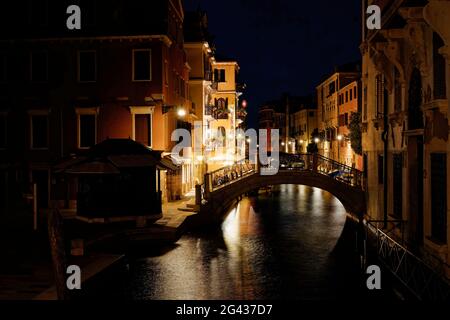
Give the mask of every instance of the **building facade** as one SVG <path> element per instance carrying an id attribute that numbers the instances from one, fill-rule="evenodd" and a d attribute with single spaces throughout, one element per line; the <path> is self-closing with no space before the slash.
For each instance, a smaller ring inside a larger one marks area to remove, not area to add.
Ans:
<path id="1" fill-rule="evenodd" d="M 319 153 L 328 158 L 338 161 L 339 156 L 338 155 L 341 141 L 338 140 L 339 134 L 340 94 L 340 90 L 342 89 L 351 83 L 359 79 L 360 75 L 355 64 L 336 68 L 335 72 L 316 87 L 317 107 L 317 116 L 319 135 L 320 139 L 318 145 Z"/>
<path id="2" fill-rule="evenodd" d="M 308 152 L 307 148 L 310 143 L 313 143 L 312 138 L 314 132 L 317 131 L 317 111 L 312 100 L 309 98 L 296 99 L 291 103 L 292 107 L 290 117 L 290 133 L 291 139 L 290 144 L 291 153 L 306 153 Z"/>
<path id="3" fill-rule="evenodd" d="M 364 164 L 367 174 L 367 213 L 370 219 L 405 220 L 407 228 L 406 237 L 409 248 L 418 254 L 430 253 L 448 265 L 450 258 L 448 240 L 450 235 L 448 203 L 450 178 L 448 168 L 450 144 L 448 142 L 448 118 L 450 87 L 450 26 L 448 18 L 450 14 L 450 1 L 435 0 L 427 1 L 365 1 L 365 5 L 376 4 L 380 5 L 383 13 L 381 30 L 363 30 L 363 42 L 361 48 L 363 59 L 362 82 L 363 101 L 362 106 Z"/>
<path id="4" fill-rule="evenodd" d="M 339 107 L 337 135 L 336 137 L 337 143 L 338 162 L 345 164 L 345 165 L 357 168 L 358 170 L 362 170 L 362 156 L 355 153 L 352 147 L 350 136 L 350 131 L 349 127 L 353 114 L 360 112 L 361 103 L 361 88 L 360 81 L 358 80 L 352 82 L 338 91 L 338 105 Z"/>
<path id="5" fill-rule="evenodd" d="M 206 111 L 205 158 L 207 165 L 208 171 L 213 171 L 219 169 L 225 165 L 232 165 L 235 161 L 243 159 L 238 159 L 238 152 L 237 143 L 245 143 L 244 136 L 238 139 L 236 130 L 239 126 L 238 120 L 239 98 L 242 94 L 239 90 L 237 79 L 239 71 L 239 66 L 237 62 L 230 59 L 217 59 L 216 57 L 212 65 L 213 78 L 217 88 L 212 92 L 210 101 Z M 243 153 L 245 157 L 245 148 Z"/>
<path id="6" fill-rule="evenodd" d="M 92 146 L 110 138 L 128 138 L 138 141 L 150 149 L 163 151 L 163 156 L 170 156 L 172 148 L 175 144 L 171 139 L 171 134 L 176 127 L 185 126 L 193 112 L 189 96 L 189 70 L 184 49 L 183 30 L 184 11 L 180 1 L 162 0 L 148 2 L 130 1 L 110 9 L 106 0 L 91 1 L 96 5 L 82 5 L 82 30 L 68 30 L 60 13 L 67 9 L 65 1 L 56 1 L 50 6 L 40 6 L 39 1 L 26 3 L 31 6 L 38 3 L 38 7 L 29 8 L 30 15 L 23 21 L 23 9 L 20 3 L 9 4 L 8 17 L 2 18 L 2 31 L 0 46 L 0 73 L 2 77 L 0 87 L 0 115 L 2 147 L 0 151 L 1 180 L 8 194 L 14 194 L 19 200 L 24 193 L 30 193 L 32 184 L 37 184 L 39 208 L 47 208 L 52 199 L 65 199 L 69 192 L 71 201 L 63 205 L 76 208 L 77 185 L 62 187 L 52 176 L 52 167 L 60 160 L 82 153 Z M 183 180 L 185 167 L 176 172 L 164 174 L 162 185 L 163 198 L 167 201 L 179 198 L 192 182 Z M 155 12 L 155 19 L 147 19 L 146 12 Z"/>

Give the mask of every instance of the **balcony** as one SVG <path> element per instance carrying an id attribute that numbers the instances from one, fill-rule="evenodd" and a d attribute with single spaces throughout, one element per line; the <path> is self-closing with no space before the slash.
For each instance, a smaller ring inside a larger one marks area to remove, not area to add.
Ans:
<path id="1" fill-rule="evenodd" d="M 227 109 L 219 109 L 215 106 L 206 106 L 205 111 L 205 116 L 210 116 L 215 119 L 218 120 L 227 120 L 229 117 L 229 110 Z"/>

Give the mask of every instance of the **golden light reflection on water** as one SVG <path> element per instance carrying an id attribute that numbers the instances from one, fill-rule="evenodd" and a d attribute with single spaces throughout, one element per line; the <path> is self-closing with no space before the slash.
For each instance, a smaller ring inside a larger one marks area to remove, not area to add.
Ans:
<path id="1" fill-rule="evenodd" d="M 345 219 L 345 210 L 336 198 L 321 190 L 302 186 L 287 186 L 274 187 L 274 193 L 261 195 L 257 199 L 245 198 L 229 212 L 221 227 L 221 232 L 216 230 L 202 235 L 186 235 L 177 243 L 177 247 L 163 254 L 148 258 L 139 264 L 133 289 L 139 297 L 147 299 L 264 299 L 287 295 L 298 295 L 306 291 L 298 291 L 299 288 L 305 288 L 312 292 L 316 292 L 313 287 L 327 267 L 328 255 L 336 243 L 342 230 Z M 282 291 L 280 282 L 285 286 Z"/>

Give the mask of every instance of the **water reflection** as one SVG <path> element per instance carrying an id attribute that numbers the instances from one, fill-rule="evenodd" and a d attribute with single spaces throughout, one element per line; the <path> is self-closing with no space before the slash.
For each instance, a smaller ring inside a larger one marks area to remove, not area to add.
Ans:
<path id="1" fill-rule="evenodd" d="M 348 274 L 349 265 L 341 261 L 348 261 L 332 254 L 345 223 L 346 213 L 344 208 L 337 199 L 325 191 L 305 186 L 284 185 L 275 188 L 271 194 L 260 195 L 256 198 L 246 198 L 230 211 L 220 230 L 203 234 L 191 234 L 183 237 L 174 249 L 162 254 L 146 258 L 132 260 L 130 264 L 130 278 L 127 285 L 129 294 L 135 299 L 258 299 L 291 298 L 316 299 L 344 297 L 348 294 L 356 294 L 351 286 L 343 282 L 342 274 Z"/>

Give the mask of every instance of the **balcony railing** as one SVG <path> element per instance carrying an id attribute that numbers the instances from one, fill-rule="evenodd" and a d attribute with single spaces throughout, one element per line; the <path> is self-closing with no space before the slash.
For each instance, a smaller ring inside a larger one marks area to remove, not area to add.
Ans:
<path id="1" fill-rule="evenodd" d="M 213 106 L 206 106 L 205 109 L 205 114 L 206 116 L 210 116 L 217 120 L 224 120 L 228 119 L 229 115 L 229 114 L 228 110 L 218 109 L 217 107 Z"/>

